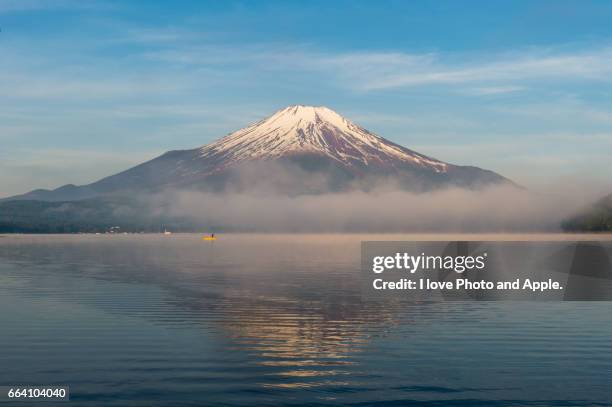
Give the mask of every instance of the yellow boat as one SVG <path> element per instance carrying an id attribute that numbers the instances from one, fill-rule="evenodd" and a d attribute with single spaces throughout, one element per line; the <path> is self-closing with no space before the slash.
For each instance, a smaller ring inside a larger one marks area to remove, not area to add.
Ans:
<path id="1" fill-rule="evenodd" d="M 214 241 L 218 239 L 213 235 L 215 234 L 213 234 L 209 236 L 204 236 L 203 235 L 202 240 L 207 241 Z"/>

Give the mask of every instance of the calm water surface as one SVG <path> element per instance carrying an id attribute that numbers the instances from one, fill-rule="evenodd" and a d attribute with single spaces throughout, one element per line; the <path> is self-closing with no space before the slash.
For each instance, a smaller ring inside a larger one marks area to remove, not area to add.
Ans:
<path id="1" fill-rule="evenodd" d="M 608 302 L 456 302 L 415 304 L 401 301 L 369 302 L 361 299 L 359 276 L 359 243 L 365 236 L 225 235 L 214 243 L 203 242 L 195 235 L 151 236 L 5 236 L 0 238 L 0 385 L 65 384 L 71 386 L 71 400 L 57 405 L 100 406 L 299 405 L 553 405 L 612 405 L 612 303 Z"/>

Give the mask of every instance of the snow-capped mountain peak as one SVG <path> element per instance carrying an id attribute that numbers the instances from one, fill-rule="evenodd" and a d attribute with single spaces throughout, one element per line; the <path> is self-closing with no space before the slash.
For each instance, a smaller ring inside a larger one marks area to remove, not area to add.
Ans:
<path id="1" fill-rule="evenodd" d="M 200 149 L 200 157 L 205 158 L 213 158 L 223 159 L 225 165 L 248 160 L 274 158 L 312 153 L 329 157 L 349 167 L 357 165 L 362 166 L 371 164 L 393 166 L 398 163 L 405 163 L 428 168 L 436 172 L 446 172 L 448 164 L 420 154 L 393 143 L 364 129 L 330 109 L 322 106 L 313 106 L 293 105 L 280 110 L 267 118 L 228 135 L 217 141 Z"/>
<path id="2" fill-rule="evenodd" d="M 37 190 L 8 199 L 19 200 L 67 201 L 142 192 L 189 189 L 220 191 L 230 189 L 240 191 L 248 189 L 283 192 L 290 195 L 320 193 L 358 188 L 366 190 L 381 183 L 412 191 L 424 191 L 447 186 L 474 188 L 495 184 L 515 184 L 496 173 L 476 167 L 448 164 L 398 145 L 370 132 L 328 108 L 296 105 L 279 110 L 269 117 L 228 135 L 209 145 L 200 148 L 169 151 L 149 161 L 87 185 L 80 186 L 68 185 L 52 190 Z M 277 177 L 277 170 L 284 173 Z"/>
<path id="3" fill-rule="evenodd" d="M 318 123 L 325 122 L 338 128 L 348 127 L 350 122 L 329 108 L 322 106 L 314 107 L 316 106 L 292 105 L 278 111 L 263 121 L 269 125 L 274 125 L 282 127 L 301 125 L 305 125 L 309 123 Z"/>

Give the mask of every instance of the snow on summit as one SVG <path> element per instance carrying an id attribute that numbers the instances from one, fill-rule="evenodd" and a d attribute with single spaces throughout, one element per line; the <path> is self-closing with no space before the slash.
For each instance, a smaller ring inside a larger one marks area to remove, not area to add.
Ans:
<path id="1" fill-rule="evenodd" d="M 200 149 L 200 158 L 222 158 L 227 164 L 243 161 L 312 153 L 327 156 L 347 166 L 358 165 L 392 165 L 398 162 L 408 162 L 416 166 L 429 168 L 437 172 L 446 172 L 447 164 L 395 144 L 355 124 L 327 107 L 295 105 L 280 110 L 269 117 L 226 136 L 215 142 Z"/>
<path id="2" fill-rule="evenodd" d="M 359 188 L 366 190 L 382 181 L 393 181 L 401 190 L 422 191 L 448 186 L 474 188 L 494 184 L 515 184 L 498 174 L 477 167 L 448 164 L 398 145 L 370 132 L 326 107 L 296 105 L 287 107 L 260 121 L 226 136 L 209 145 L 200 148 L 170 151 L 139 165 L 84 186 L 67 185 L 53 190 L 37 190 L 9 199 L 55 201 L 66 201 L 88 199 L 99 196 L 127 193 L 187 189 L 219 191 L 228 188 L 238 190 L 252 186 L 249 181 L 242 178 L 243 174 L 254 175 L 257 180 L 255 189 L 271 187 L 291 195 L 321 193 Z M 285 171 L 287 176 L 277 185 L 273 176 L 266 180 L 266 171 Z M 273 161 L 284 166 L 261 166 L 260 161 Z M 310 183 L 310 174 L 314 175 Z"/>

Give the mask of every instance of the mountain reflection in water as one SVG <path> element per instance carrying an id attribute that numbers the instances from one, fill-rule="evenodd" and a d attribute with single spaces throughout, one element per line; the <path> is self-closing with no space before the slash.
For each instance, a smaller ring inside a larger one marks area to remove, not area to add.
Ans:
<path id="1" fill-rule="evenodd" d="M 385 301 L 367 301 L 361 298 L 359 275 L 359 245 L 362 235 L 225 235 L 215 242 L 203 242 L 196 235 L 148 236 L 101 236 L 10 236 L 0 242 L 0 298 L 1 314 L 0 357 L 4 362 L 0 383 L 69 383 L 72 399 L 80 405 L 197 405 L 310 404 L 399 405 L 430 402 L 456 405 L 575 404 L 612 402 L 608 380 L 612 372 L 612 347 L 608 339 L 612 331 L 607 303 L 482 303 L 476 302 L 412 303 L 391 298 Z"/>

